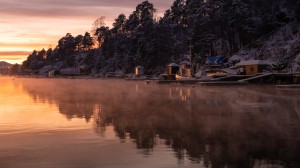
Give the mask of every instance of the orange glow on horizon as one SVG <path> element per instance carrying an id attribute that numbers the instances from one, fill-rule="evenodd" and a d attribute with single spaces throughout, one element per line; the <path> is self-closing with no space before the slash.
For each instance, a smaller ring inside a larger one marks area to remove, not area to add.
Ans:
<path id="1" fill-rule="evenodd" d="M 13 125 L 15 130 L 25 130 L 23 127 L 25 126 L 33 128 L 31 132 L 37 131 L 42 129 L 47 130 L 57 129 L 58 128 L 71 130 L 72 129 L 77 130 L 80 126 L 80 129 L 85 129 L 89 128 L 91 123 L 87 125 L 84 119 L 72 118 L 72 122 L 68 122 L 66 118 L 62 117 L 58 110 L 57 106 L 48 102 L 33 101 L 31 97 L 23 89 L 21 85 L 14 81 L 22 79 L 14 79 L 9 77 L 5 77 L 0 79 L 1 81 L 0 94 L 0 106 L 1 110 L 0 117 L 0 123 L 7 125 L 7 130 L 13 129 L 9 126 Z M 1 132 L 5 133 L 6 131 L 3 125 Z M 83 123 L 87 127 L 81 128 Z"/>
<path id="2" fill-rule="evenodd" d="M 55 3 L 51 0 L 39 1 L 31 1 L 25 2 L 19 1 L 1 0 L 0 21 L 0 61 L 5 61 L 11 63 L 22 63 L 31 51 L 44 49 L 53 48 L 57 45 L 58 40 L 70 32 L 73 36 L 82 35 L 86 32 L 91 32 L 93 22 L 99 17 L 104 16 L 106 25 L 107 26 L 111 27 L 118 15 L 123 13 L 128 17 L 135 9 L 136 5 L 142 2 L 142 0 L 122 1 L 86 1 L 78 1 L 71 5 L 63 1 Z M 152 0 L 151 2 L 157 10 L 156 17 L 163 16 L 164 11 L 169 8 L 173 2 L 173 0 Z M 20 52 L 24 52 L 21 55 Z"/>

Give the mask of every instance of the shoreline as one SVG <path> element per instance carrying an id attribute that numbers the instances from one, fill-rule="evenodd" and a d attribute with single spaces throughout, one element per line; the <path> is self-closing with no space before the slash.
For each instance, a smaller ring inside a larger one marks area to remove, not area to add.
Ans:
<path id="1" fill-rule="evenodd" d="M 143 82 L 147 84 L 154 83 L 159 85 L 164 84 L 164 85 L 169 84 L 169 85 L 173 84 L 180 85 L 192 85 L 193 87 L 196 85 L 203 87 L 215 87 L 219 86 L 226 87 L 235 86 L 256 85 L 267 86 L 265 85 L 273 86 L 279 89 L 300 89 L 300 84 L 290 83 L 284 83 L 280 84 L 276 83 L 270 83 L 264 82 L 260 83 L 250 82 L 228 81 L 213 80 L 209 81 L 204 81 L 198 80 L 188 81 L 172 80 L 174 81 L 163 80 L 153 79 L 141 78 L 137 78 L 115 77 L 96 77 L 91 75 L 71 76 L 59 76 L 51 77 L 36 75 L 0 75 L 0 77 L 10 77 L 14 79 L 15 78 L 21 78 L 42 79 L 69 79 L 90 80 L 115 80 L 132 81 L 136 81 Z"/>

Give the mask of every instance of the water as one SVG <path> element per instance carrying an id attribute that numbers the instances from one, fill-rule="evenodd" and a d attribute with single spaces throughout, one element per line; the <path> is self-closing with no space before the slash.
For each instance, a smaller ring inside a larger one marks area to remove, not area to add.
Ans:
<path id="1" fill-rule="evenodd" d="M 300 167 L 300 90 L 278 89 L 273 86 L 251 86 L 209 87 L 185 85 L 161 85 L 121 80 L 53 79 L 39 79 L 0 77 L 0 168 L 97 168 L 101 167 L 114 168 L 134 168 L 147 167 L 151 168 L 196 167 L 209 167 L 213 168 L 226 167 Z"/>

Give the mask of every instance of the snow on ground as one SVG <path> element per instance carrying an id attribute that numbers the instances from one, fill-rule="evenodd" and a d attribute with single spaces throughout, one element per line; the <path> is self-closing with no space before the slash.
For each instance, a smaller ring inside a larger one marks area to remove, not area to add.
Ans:
<path id="1" fill-rule="evenodd" d="M 257 43 L 260 43 L 260 47 L 254 48 L 243 48 L 237 53 L 228 59 L 231 62 L 236 61 L 240 61 L 254 59 L 266 60 L 276 63 L 274 64 L 279 64 L 284 62 L 288 62 L 288 67 L 293 68 L 298 64 L 295 64 L 296 59 L 300 53 L 300 24 L 290 23 L 267 35 L 259 39 Z M 299 57 L 299 63 L 300 61 L 300 55 Z"/>

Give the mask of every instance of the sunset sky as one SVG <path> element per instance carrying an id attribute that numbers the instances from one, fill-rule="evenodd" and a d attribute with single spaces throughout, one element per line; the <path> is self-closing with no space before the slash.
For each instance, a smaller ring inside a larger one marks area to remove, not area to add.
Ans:
<path id="1" fill-rule="evenodd" d="M 123 13 L 127 16 L 134 11 L 136 6 L 144 0 L 0 0 L 0 61 L 6 61 L 10 63 L 21 63 L 25 60 L 29 53 L 35 49 L 39 50 L 43 48 L 55 47 L 59 39 L 69 33 L 75 36 L 79 34 L 83 34 L 87 31 L 91 30 L 94 21 L 101 16 L 105 16 L 105 22 L 107 26 L 111 26 L 115 19 L 119 14 Z M 165 10 L 170 7 L 174 0 L 150 0 L 149 2 L 154 4 L 154 6 L 157 10 L 157 16 L 162 16 Z"/>

